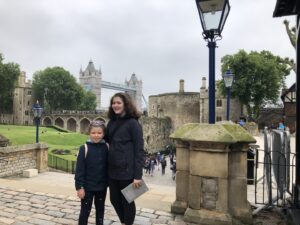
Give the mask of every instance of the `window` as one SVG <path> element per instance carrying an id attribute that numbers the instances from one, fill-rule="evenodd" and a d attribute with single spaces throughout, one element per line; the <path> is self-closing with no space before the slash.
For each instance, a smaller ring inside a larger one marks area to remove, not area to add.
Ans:
<path id="1" fill-rule="evenodd" d="M 222 117 L 221 116 L 217 116 L 216 119 L 216 121 L 222 121 Z"/>
<path id="2" fill-rule="evenodd" d="M 31 95 L 32 92 L 30 91 L 28 91 L 27 95 Z"/>
<path id="3" fill-rule="evenodd" d="M 223 100 L 219 99 L 218 98 L 216 106 L 218 107 L 222 107 L 222 101 Z"/>
<path id="4" fill-rule="evenodd" d="M 28 110 L 26 110 L 25 113 L 25 115 L 28 115 Z"/>

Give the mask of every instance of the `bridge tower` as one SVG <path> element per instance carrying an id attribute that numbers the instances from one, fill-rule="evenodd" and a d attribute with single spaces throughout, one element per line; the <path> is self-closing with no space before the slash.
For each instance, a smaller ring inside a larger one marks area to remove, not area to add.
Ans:
<path id="1" fill-rule="evenodd" d="M 95 68 L 94 63 L 90 60 L 88 65 L 84 71 L 82 71 L 82 68 L 80 69 L 79 80 L 80 85 L 87 91 L 89 91 L 93 92 L 96 96 L 96 109 L 99 110 L 100 110 L 101 104 L 101 92 L 102 74 L 101 69 L 97 70 Z"/>
<path id="2" fill-rule="evenodd" d="M 142 111 L 142 80 L 138 80 L 135 74 L 136 73 L 133 73 L 130 78 L 129 81 L 125 80 L 125 85 L 127 86 L 135 89 L 135 91 L 129 91 L 131 90 L 126 91 L 132 98 L 133 100 L 136 104 L 138 110 Z"/>

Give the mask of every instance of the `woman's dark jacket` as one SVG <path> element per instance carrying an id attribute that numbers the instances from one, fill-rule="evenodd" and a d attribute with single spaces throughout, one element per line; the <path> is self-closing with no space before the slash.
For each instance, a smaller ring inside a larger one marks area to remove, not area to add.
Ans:
<path id="1" fill-rule="evenodd" d="M 109 122 L 107 126 L 107 136 L 106 138 L 109 144 L 108 171 L 110 179 L 121 180 L 141 179 L 142 177 L 144 149 L 143 133 L 142 128 L 137 119 L 131 118 L 125 115 L 124 117 L 113 118 Z M 113 130 L 118 129 L 115 131 Z"/>
<path id="2" fill-rule="evenodd" d="M 88 147 L 87 155 L 85 157 L 85 145 L 80 146 L 79 154 L 77 158 L 75 178 L 75 183 L 76 191 L 82 187 L 88 191 L 100 191 L 105 189 L 108 185 L 108 176 L 107 172 L 108 170 L 107 166 L 108 150 L 107 144 L 103 140 L 99 143 L 94 143 L 88 142 L 86 143 Z"/>

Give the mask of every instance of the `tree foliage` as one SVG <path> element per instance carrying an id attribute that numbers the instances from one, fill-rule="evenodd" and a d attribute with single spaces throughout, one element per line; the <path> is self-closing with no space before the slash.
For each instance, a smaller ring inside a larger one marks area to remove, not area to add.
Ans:
<path id="1" fill-rule="evenodd" d="M 84 91 L 83 94 L 83 98 L 81 104 L 79 108 L 79 110 L 95 110 L 96 108 L 96 95 L 90 91 Z"/>
<path id="2" fill-rule="evenodd" d="M 232 97 L 236 97 L 242 104 L 246 106 L 248 115 L 253 117 L 255 120 L 259 115 L 259 109 L 269 103 L 276 104 L 282 87 L 285 86 L 285 78 L 289 73 L 291 69 L 286 60 L 274 55 L 267 51 L 258 52 L 254 51 L 248 53 L 241 49 L 239 52 L 233 55 L 227 55 L 222 58 L 222 74 L 224 74 L 227 69 L 230 68 L 234 74 L 234 82 L 232 86 Z M 226 91 L 223 79 L 218 83 L 218 87 L 222 92 L 224 96 Z"/>
<path id="3" fill-rule="evenodd" d="M 86 94 L 82 87 L 77 83 L 75 78 L 66 70 L 60 67 L 54 67 L 52 68 L 47 68 L 43 71 L 39 71 L 34 74 L 33 81 L 32 85 L 34 98 L 41 101 L 43 105 L 46 105 L 50 111 L 55 110 L 77 110 L 82 108 L 82 103 L 86 98 Z M 95 103 L 91 102 L 91 106 Z M 90 97 L 89 100 L 93 100 Z"/>
<path id="4" fill-rule="evenodd" d="M 0 81 L 1 79 L 0 86 L 0 112 L 3 113 L 10 113 L 12 112 L 13 102 L 13 94 L 20 72 L 19 65 L 14 63 L 3 63 L 4 58 L 3 57 L 1 53 L 0 56 Z"/>

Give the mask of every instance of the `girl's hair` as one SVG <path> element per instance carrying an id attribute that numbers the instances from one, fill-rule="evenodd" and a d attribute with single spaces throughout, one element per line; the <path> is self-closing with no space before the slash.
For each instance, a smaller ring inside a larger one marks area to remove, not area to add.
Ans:
<path id="1" fill-rule="evenodd" d="M 136 119 L 138 119 L 141 115 L 141 113 L 137 110 L 136 106 L 129 95 L 126 93 L 122 93 L 120 92 L 115 94 L 111 97 L 110 104 L 108 112 L 108 117 L 109 119 L 113 119 L 116 115 L 112 107 L 113 101 L 114 98 L 117 97 L 121 98 L 121 99 L 124 104 L 124 110 L 126 114 L 126 116 L 132 117 Z"/>
<path id="2" fill-rule="evenodd" d="M 102 128 L 102 129 L 105 135 L 106 129 L 105 122 L 99 120 L 95 120 L 91 122 L 88 128 L 88 134 L 90 133 L 93 128 L 98 128 L 98 127 Z"/>

